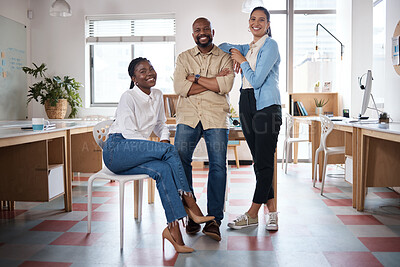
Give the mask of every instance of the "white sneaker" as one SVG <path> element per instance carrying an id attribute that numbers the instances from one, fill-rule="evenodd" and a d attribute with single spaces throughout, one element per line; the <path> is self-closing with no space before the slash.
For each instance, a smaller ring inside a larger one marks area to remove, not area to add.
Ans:
<path id="1" fill-rule="evenodd" d="M 271 212 L 267 215 L 269 216 L 266 226 L 266 230 L 271 231 L 277 231 L 278 229 L 278 212 Z"/>

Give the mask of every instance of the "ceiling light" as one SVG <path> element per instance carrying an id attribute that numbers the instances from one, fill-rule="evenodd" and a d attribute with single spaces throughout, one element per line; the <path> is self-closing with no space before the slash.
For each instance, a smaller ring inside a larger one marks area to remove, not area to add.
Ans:
<path id="1" fill-rule="evenodd" d="M 246 13 L 250 13 L 254 8 L 260 6 L 264 6 L 263 0 L 245 0 L 242 5 L 242 12 Z"/>
<path id="2" fill-rule="evenodd" d="M 50 9 L 50 15 L 53 16 L 64 17 L 68 17 L 72 15 L 70 5 L 64 0 L 56 0 L 52 5 Z"/>

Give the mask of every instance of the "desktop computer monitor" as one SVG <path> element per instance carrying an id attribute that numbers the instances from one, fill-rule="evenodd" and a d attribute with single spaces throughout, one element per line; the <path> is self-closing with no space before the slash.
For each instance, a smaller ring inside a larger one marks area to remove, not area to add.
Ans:
<path id="1" fill-rule="evenodd" d="M 360 88 L 364 91 L 361 109 L 359 116 L 359 119 L 366 119 L 369 117 L 363 117 L 368 107 L 369 102 L 371 94 L 372 83 L 373 77 L 372 79 L 372 74 L 371 70 L 368 70 L 366 78 L 366 82 L 364 87 L 361 82 L 362 76 L 360 79 Z"/>

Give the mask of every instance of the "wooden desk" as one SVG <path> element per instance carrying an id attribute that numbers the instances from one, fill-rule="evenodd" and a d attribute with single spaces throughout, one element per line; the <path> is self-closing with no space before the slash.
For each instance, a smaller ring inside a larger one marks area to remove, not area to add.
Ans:
<path id="1" fill-rule="evenodd" d="M 30 125 L 31 121 L 4 121 L 0 122 L 0 167 L 2 170 L 0 177 L 1 184 L 0 191 L 0 200 L 5 201 L 49 201 L 64 194 L 65 211 L 72 211 L 72 187 L 71 183 L 73 170 L 81 171 L 78 164 L 75 169 L 73 162 L 80 157 L 81 164 L 86 164 L 92 168 L 90 172 L 94 172 L 101 169 L 101 153 L 92 149 L 95 143 L 92 136 L 93 127 L 97 122 L 92 121 L 60 120 L 52 120 L 51 122 L 56 124 L 56 128 L 50 130 L 35 132 L 31 130 L 21 130 L 22 126 Z M 63 164 L 63 177 L 64 191 L 54 196 L 49 195 L 49 171 L 54 164 Z M 80 138 L 81 143 L 77 142 L 75 138 Z M 90 170 L 86 167 L 85 171 Z"/>
<path id="2" fill-rule="evenodd" d="M 400 123 L 390 123 L 388 129 L 382 129 L 379 124 L 359 123 L 347 123 L 343 121 L 334 122 L 334 129 L 328 137 L 327 142 L 327 146 L 345 146 L 345 155 L 352 156 L 353 162 L 353 207 L 360 211 L 364 210 L 366 187 L 379 187 L 400 186 Z M 312 173 L 314 172 L 315 152 L 319 146 L 320 140 L 320 126 L 319 117 L 295 117 L 297 123 L 307 123 L 309 126 L 310 141 L 312 142 Z M 344 155 L 338 155 L 329 157 L 328 164 L 334 164 L 344 163 Z M 323 163 L 323 156 L 320 152 L 320 157 L 318 161 L 320 167 Z M 319 168 L 319 176 L 321 181 L 322 173 L 322 168 Z"/>
<path id="3" fill-rule="evenodd" d="M 358 128 L 357 133 L 357 155 L 358 164 L 357 169 L 353 170 L 353 176 L 356 171 L 357 184 L 356 185 L 356 207 L 359 212 L 364 210 L 366 187 L 379 187 L 400 186 L 400 123 L 390 123 L 388 129 L 379 128 L 379 124 L 358 124 L 354 126 Z"/>

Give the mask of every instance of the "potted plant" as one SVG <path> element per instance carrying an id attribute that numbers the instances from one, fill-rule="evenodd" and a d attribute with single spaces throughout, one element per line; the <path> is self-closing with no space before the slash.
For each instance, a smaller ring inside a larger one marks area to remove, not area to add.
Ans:
<path id="1" fill-rule="evenodd" d="M 232 105 L 230 103 L 230 107 L 229 116 L 230 124 L 234 126 L 239 126 L 240 124 L 239 120 L 239 116 L 238 116 L 236 111 Z"/>
<path id="2" fill-rule="evenodd" d="M 320 90 L 320 82 L 318 82 L 320 81 L 316 82 L 314 86 L 314 90 L 315 92 L 319 92 Z"/>
<path id="3" fill-rule="evenodd" d="M 82 107 L 82 101 L 79 95 L 79 88 L 83 85 L 67 75 L 62 78 L 59 76 L 48 77 L 44 74 L 47 69 L 45 64 L 43 63 L 39 66 L 33 63 L 34 68 L 24 67 L 21 69 L 26 73 L 36 78 L 44 78 L 40 81 L 35 83 L 29 87 L 27 104 L 33 99 L 45 106 L 46 113 L 49 119 L 64 119 L 67 109 L 67 104 L 69 104 L 71 108 L 71 112 L 67 118 L 73 118 L 77 115 L 78 107 Z"/>
<path id="4" fill-rule="evenodd" d="M 379 123 L 387 123 L 385 124 L 389 123 L 389 115 L 385 112 L 381 113 L 380 112 L 379 119 Z"/>
<path id="5" fill-rule="evenodd" d="M 329 102 L 329 98 L 328 100 L 322 99 L 319 100 L 315 98 L 314 99 L 316 107 L 316 115 L 323 114 L 323 107 Z"/>

